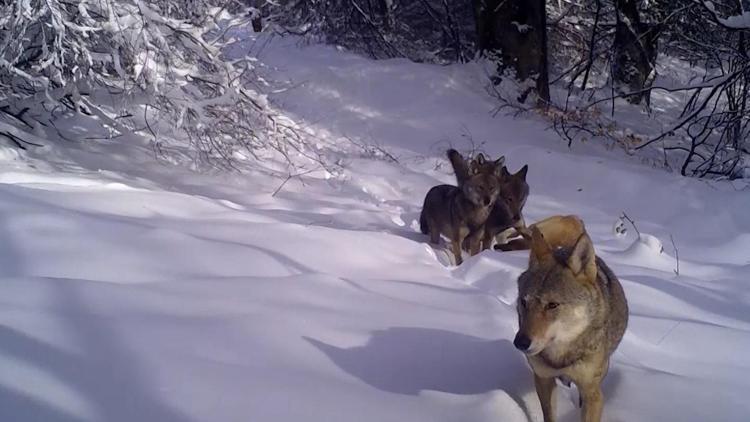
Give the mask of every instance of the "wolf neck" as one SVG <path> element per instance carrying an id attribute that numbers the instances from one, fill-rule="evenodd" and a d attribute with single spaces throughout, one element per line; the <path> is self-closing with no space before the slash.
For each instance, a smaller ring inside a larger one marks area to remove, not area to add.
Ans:
<path id="1" fill-rule="evenodd" d="M 476 226 L 480 226 L 486 222 L 492 208 L 491 206 L 484 207 L 476 204 L 471 201 L 461 192 L 459 194 L 459 200 L 458 204 L 464 214 L 468 216 L 471 223 Z"/>
<path id="2" fill-rule="evenodd" d="M 591 317 L 591 321 L 587 327 L 575 338 L 568 342 L 551 346 L 542 351 L 539 356 L 549 367 L 559 370 L 573 365 L 577 362 L 583 360 L 592 353 L 596 353 L 601 347 L 604 344 L 607 330 L 607 321 L 605 316 L 608 308 L 608 304 L 602 297 L 601 293 L 602 285 L 598 282 L 594 287 L 595 291 L 595 297 L 599 298 L 599 303 L 591 308 L 596 310 Z M 601 269 L 597 268 L 598 272 L 601 273 Z M 596 279 L 601 279 L 598 275 Z"/>
<path id="3" fill-rule="evenodd" d="M 588 355 L 597 349 L 597 345 L 603 341 L 602 330 L 603 323 L 597 321 L 588 326 L 578 337 L 570 342 L 549 347 L 542 351 L 539 356 L 544 363 L 551 368 L 559 370 L 571 366 L 580 361 L 585 359 Z"/>

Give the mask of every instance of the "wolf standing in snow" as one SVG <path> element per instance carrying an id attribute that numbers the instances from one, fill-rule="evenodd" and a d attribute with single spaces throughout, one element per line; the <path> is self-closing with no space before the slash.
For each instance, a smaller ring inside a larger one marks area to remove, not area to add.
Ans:
<path id="1" fill-rule="evenodd" d="M 492 240 L 497 237 L 498 243 L 506 243 L 506 238 L 500 235 L 508 229 L 515 229 L 520 230 L 525 228 L 525 221 L 522 214 L 522 210 L 525 204 L 529 194 L 529 186 L 526 180 L 528 165 L 524 165 L 519 171 L 514 174 L 510 174 L 504 166 L 501 174 L 502 182 L 500 196 L 485 224 L 485 236 L 483 242 L 483 249 L 489 249 L 492 245 Z"/>
<path id="2" fill-rule="evenodd" d="M 524 165 L 516 174 L 510 174 L 504 165 L 499 176 L 500 184 L 500 194 L 485 224 L 482 245 L 483 250 L 489 249 L 494 238 L 510 228 L 522 229 L 526 226 L 521 212 L 529 195 L 529 186 L 526 180 L 528 165 Z M 496 162 L 488 160 L 481 152 L 468 163 L 456 150 L 452 149 L 447 152 L 449 160 L 454 170 L 458 186 L 461 187 L 471 173 L 485 173 L 494 171 L 492 165 Z M 505 237 L 498 239 L 498 243 L 505 243 Z M 497 160 L 504 164 L 504 156 Z"/>
<path id="3" fill-rule="evenodd" d="M 430 189 L 426 195 L 420 217 L 420 228 L 423 234 L 430 234 L 430 241 L 435 244 L 439 243 L 441 233 L 451 240 L 451 248 L 455 258 L 456 265 L 460 265 L 462 261 L 461 251 L 464 240 L 468 241 L 471 256 L 477 254 L 480 249 L 480 243 L 484 234 L 484 224 L 491 212 L 499 193 L 499 176 L 501 172 L 503 158 L 487 164 L 489 171 L 480 172 L 475 168 L 469 172 L 460 187 L 449 185 L 439 185 Z"/>
<path id="4" fill-rule="evenodd" d="M 621 284 L 603 260 L 595 256 L 594 248 L 581 220 L 574 216 L 555 216 L 531 227 L 531 249 L 528 269 L 519 276 L 517 308 L 519 320 L 519 330 L 514 340 L 515 347 L 524 352 L 533 371 L 535 386 L 541 405 L 545 422 L 554 422 L 554 396 L 557 377 L 573 381 L 579 389 L 583 405 L 581 421 L 586 422 L 600 422 L 604 403 L 600 385 L 608 370 L 609 358 L 621 341 L 628 323 L 628 307 Z"/>

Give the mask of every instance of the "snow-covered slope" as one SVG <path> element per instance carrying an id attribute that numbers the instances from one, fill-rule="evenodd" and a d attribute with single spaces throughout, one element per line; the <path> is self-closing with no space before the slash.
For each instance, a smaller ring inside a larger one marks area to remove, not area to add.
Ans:
<path id="1" fill-rule="evenodd" d="M 334 142 L 346 138 L 384 146 L 399 162 L 350 153 L 342 154 L 343 174 L 331 177 L 319 172 L 291 179 L 272 197 L 283 180 L 258 171 L 240 175 L 198 175 L 153 163 L 148 149 L 133 145 L 101 145 L 83 150 L 71 145 L 30 160 L 4 151 L 0 186 L 0 420 L 56 422 L 91 421 L 205 422 L 226 421 L 542 421 L 526 360 L 511 345 L 515 329 L 515 279 L 526 265 L 526 253 L 484 252 L 457 268 L 449 266 L 446 251 L 429 246 L 415 225 L 424 194 L 432 185 L 453 180 L 442 154 L 449 144 L 467 149 L 469 136 L 493 156 L 505 154 L 512 172 L 528 162 L 531 195 L 525 210 L 527 222 L 563 212 L 582 216 L 599 252 L 622 280 L 630 303 L 632 321 L 605 382 L 605 421 L 746 421 L 750 366 L 750 195 L 739 186 L 681 178 L 642 165 L 630 157 L 589 144 L 569 151 L 539 121 L 492 117 L 493 102 L 484 95 L 482 71 L 476 64 L 443 67 L 414 64 L 398 60 L 374 62 L 325 46 L 298 47 L 293 40 L 275 40 L 265 48 L 262 59 L 293 87 L 271 98 L 322 139 Z M 577 392 L 560 387 L 559 413 L 563 422 L 578 421 Z M 634 230 L 618 237 L 612 229 L 623 210 L 636 221 L 644 241 L 637 243 Z M 680 253 L 679 276 L 675 272 L 671 234 Z"/>

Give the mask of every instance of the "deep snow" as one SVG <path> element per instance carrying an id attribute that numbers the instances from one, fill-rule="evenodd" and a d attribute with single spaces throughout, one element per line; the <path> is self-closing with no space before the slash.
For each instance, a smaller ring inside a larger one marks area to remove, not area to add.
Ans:
<path id="1" fill-rule="evenodd" d="M 423 196 L 432 185 L 454 180 L 442 155 L 448 145 L 469 149 L 469 137 L 494 157 L 503 153 L 512 172 L 528 162 L 531 194 L 524 213 L 528 223 L 557 213 L 581 215 L 599 253 L 622 280 L 631 308 L 630 325 L 605 381 L 605 421 L 747 421 L 750 362 L 750 194 L 740 186 L 682 178 L 641 164 L 634 158 L 590 143 L 569 150 L 539 121 L 490 115 L 495 106 L 485 93 L 483 71 L 475 64 L 442 67 L 395 60 L 374 62 L 328 46 L 300 46 L 292 39 L 276 39 L 266 46 L 261 57 L 274 77 L 290 86 L 270 99 L 322 139 L 340 143 L 344 137 L 385 147 L 399 162 L 348 152 L 340 155 L 344 173 L 331 177 L 321 171 L 290 180 L 272 197 L 283 179 L 257 170 L 239 174 L 199 175 L 154 162 L 147 146 L 114 144 L 51 146 L 25 157 L 4 148 L 0 186 L 0 420 L 58 422 L 89 421 L 320 421 L 542 421 L 526 360 L 511 345 L 515 329 L 515 280 L 526 265 L 527 253 L 484 252 L 456 268 L 449 266 L 446 250 L 430 247 L 415 225 Z M 560 387 L 558 413 L 562 422 L 578 421 L 576 390 Z M 635 220 L 644 241 L 637 241 L 634 229 L 619 237 L 612 229 L 623 210 Z M 680 253 L 680 275 L 676 273 L 670 234 Z"/>

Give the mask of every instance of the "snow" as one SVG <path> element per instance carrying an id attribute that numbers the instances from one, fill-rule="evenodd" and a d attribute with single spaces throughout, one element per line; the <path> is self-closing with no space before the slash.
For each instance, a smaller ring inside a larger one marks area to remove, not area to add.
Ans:
<path id="1" fill-rule="evenodd" d="M 740 14 L 731 16 L 724 18 L 720 17 L 712 1 L 705 1 L 704 5 L 708 10 L 714 14 L 716 20 L 722 25 L 728 28 L 735 29 L 746 29 L 750 28 L 750 12 L 744 11 Z"/>
<path id="2" fill-rule="evenodd" d="M 521 24 L 518 22 L 514 21 L 510 23 L 514 26 L 515 26 L 519 33 L 525 33 L 532 29 L 531 25 L 525 24 Z"/>
<path id="3" fill-rule="evenodd" d="M 605 421 L 745 421 L 750 408 L 747 400 L 750 340 L 750 236 L 750 195 L 728 183 L 685 179 L 641 164 L 636 158 L 587 142 L 568 150 L 540 120 L 491 116 L 495 105 L 484 89 L 484 70 L 477 64 L 435 66 L 396 60 L 373 62 L 333 47 L 303 46 L 293 38 L 268 40 L 261 57 L 276 79 L 289 82 L 268 99 L 324 143 L 340 143 L 341 173 L 315 172 L 291 179 L 272 197 L 286 177 L 261 168 L 241 174 L 198 174 L 154 161 L 150 147 L 135 142 L 88 144 L 51 142 L 22 156 L 1 150 L 0 188 L 0 420 L 60 422 L 87 421 L 447 421 L 541 421 L 541 413 L 526 360 L 514 349 L 516 277 L 526 268 L 527 253 L 487 251 L 452 268 L 445 248 L 432 248 L 415 224 L 424 195 L 432 185 L 454 181 L 443 153 L 450 144 L 467 151 L 472 141 L 493 156 L 505 155 L 511 172 L 528 163 L 531 194 L 524 211 L 527 223 L 561 212 L 582 216 L 598 252 L 621 279 L 631 307 L 630 325 L 605 381 Z M 576 389 L 559 387 L 558 413 L 561 421 L 578 421 Z M 613 232 L 624 210 L 636 223 L 641 234 Z M 345 137 L 387 150 L 398 162 L 357 149 Z M 679 250 L 680 274 L 675 275 L 676 259 L 669 235 Z"/>

